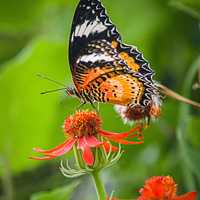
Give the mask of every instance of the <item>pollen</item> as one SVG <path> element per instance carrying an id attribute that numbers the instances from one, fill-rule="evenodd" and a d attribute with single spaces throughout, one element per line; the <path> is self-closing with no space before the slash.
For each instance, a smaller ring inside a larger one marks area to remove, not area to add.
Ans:
<path id="1" fill-rule="evenodd" d="M 79 138 L 83 137 L 84 136 L 93 136 L 97 135 L 100 129 L 101 124 L 101 120 L 97 113 L 92 111 L 77 111 L 74 115 L 67 118 L 66 119 L 63 126 L 65 134 L 72 137 Z"/>

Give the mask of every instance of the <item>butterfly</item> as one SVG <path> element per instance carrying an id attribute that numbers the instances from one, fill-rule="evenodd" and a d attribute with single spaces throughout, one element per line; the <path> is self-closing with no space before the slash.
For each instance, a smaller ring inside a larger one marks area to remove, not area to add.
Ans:
<path id="1" fill-rule="evenodd" d="M 154 73 L 149 64 L 144 58 L 141 52 L 138 51 L 136 47 L 127 45 L 122 42 L 122 39 L 115 25 L 111 21 L 108 16 L 107 13 L 100 0 L 80 0 L 75 12 L 72 24 L 69 45 L 69 60 L 74 86 L 67 88 L 68 95 L 75 95 L 84 103 L 89 102 L 92 104 L 96 102 L 104 102 L 113 104 L 124 120 L 129 120 L 131 121 L 155 118 L 160 115 L 160 110 L 161 102 L 158 89 L 152 78 Z"/>

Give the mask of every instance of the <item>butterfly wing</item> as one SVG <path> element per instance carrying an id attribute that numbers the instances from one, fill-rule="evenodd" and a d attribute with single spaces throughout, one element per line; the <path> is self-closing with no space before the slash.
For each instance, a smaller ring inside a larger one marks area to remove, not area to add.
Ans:
<path id="1" fill-rule="evenodd" d="M 143 90 L 144 90 L 142 98 L 140 103 L 144 106 L 147 106 L 152 99 L 152 95 L 156 95 L 158 94 L 158 90 L 154 83 L 153 79 L 152 78 L 154 74 L 153 70 L 152 70 L 148 61 L 144 58 L 142 53 L 135 47 L 124 44 L 121 41 L 117 47 L 117 49 L 118 55 L 123 62 L 124 62 L 128 69 L 130 74 L 132 75 L 132 77 L 139 79 L 137 80 L 143 83 Z"/>
<path id="2" fill-rule="evenodd" d="M 95 40 L 101 40 L 103 39 L 108 41 L 117 40 L 121 40 L 121 37 L 116 29 L 116 28 L 111 22 L 106 13 L 105 9 L 102 5 L 100 1 L 101 0 L 80 0 L 80 1 L 76 9 L 72 24 L 72 27 L 70 36 L 69 53 L 69 57 L 71 68 L 72 73 L 74 73 L 74 66 L 79 56 L 84 55 L 89 43 Z"/>
<path id="3" fill-rule="evenodd" d="M 116 29 L 115 25 L 112 24 L 104 8 L 99 0 L 80 0 L 74 16 L 70 38 L 69 53 L 70 66 L 75 85 L 78 92 L 84 90 L 85 96 L 94 97 L 94 100 L 101 101 L 110 101 L 111 98 L 113 103 L 120 103 L 120 98 L 111 91 L 116 91 L 115 86 L 116 76 L 120 76 L 117 79 L 122 88 L 120 91 L 124 97 L 130 96 L 130 97 L 134 96 L 136 91 L 141 91 L 137 93 L 140 97 L 140 99 L 136 99 L 138 104 L 142 99 L 142 103 L 147 104 L 151 96 L 155 89 L 152 79 L 153 72 L 150 67 L 148 62 L 144 59 L 142 54 L 134 47 L 129 46 L 122 43 L 120 35 Z M 128 73 L 128 80 L 132 76 L 134 81 L 138 82 L 135 89 L 125 81 Z M 104 85 L 108 82 L 105 92 L 103 92 L 102 85 Z M 105 96 L 109 96 L 107 90 L 110 90 L 110 97 L 105 98 Z M 129 88 L 127 91 L 127 84 Z"/>

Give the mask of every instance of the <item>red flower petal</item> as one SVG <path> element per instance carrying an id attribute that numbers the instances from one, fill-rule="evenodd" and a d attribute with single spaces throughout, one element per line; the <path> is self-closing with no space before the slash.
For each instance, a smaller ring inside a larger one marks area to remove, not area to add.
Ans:
<path id="1" fill-rule="evenodd" d="M 85 147 L 87 148 L 84 148 L 83 153 L 83 160 L 90 166 L 92 166 L 94 162 L 94 157 L 92 152 L 90 148 L 89 147 Z"/>
<path id="2" fill-rule="evenodd" d="M 39 160 L 50 160 L 56 157 L 51 156 L 37 157 L 32 156 L 34 157 L 29 157 L 30 159 Z"/>
<path id="3" fill-rule="evenodd" d="M 45 155 L 49 156 L 54 157 L 60 156 L 66 153 L 71 150 L 71 149 L 76 141 L 75 139 L 71 139 L 64 142 L 64 143 L 54 148 L 49 150 L 45 150 L 38 148 L 34 148 L 34 151 L 42 153 Z"/>
<path id="4" fill-rule="evenodd" d="M 100 135 L 101 135 L 107 138 L 111 138 L 115 139 L 113 138 L 119 139 L 123 139 L 129 136 L 129 133 L 118 133 L 120 134 L 116 133 L 102 130 L 99 131 Z"/>
<path id="5" fill-rule="evenodd" d="M 83 156 L 83 160 L 87 163 L 86 164 L 90 166 L 93 165 L 94 161 L 94 157 L 89 145 L 88 145 L 86 141 L 87 141 L 85 137 L 81 137 L 83 138 L 80 138 L 78 142 L 79 142 L 78 145 L 78 149 L 81 149 L 83 153 L 82 158 Z"/>
<path id="6" fill-rule="evenodd" d="M 141 133 L 142 127 L 143 126 L 139 125 L 135 127 L 134 128 L 127 132 L 121 133 L 116 133 L 108 131 L 102 130 L 99 131 L 102 136 L 109 138 L 123 139 L 129 137 L 127 136 L 135 137 L 139 135 L 137 134 L 133 134 L 131 133 L 137 132 Z"/>
<path id="7" fill-rule="evenodd" d="M 120 139 L 116 139 L 110 138 L 111 141 L 121 144 L 127 145 L 131 144 L 135 145 L 137 144 L 141 144 L 145 141 L 131 141 Z"/>
<path id="8" fill-rule="evenodd" d="M 180 196 L 175 197 L 174 200 L 195 200 L 197 195 L 197 193 L 195 192 L 189 192 L 185 194 Z"/>
<path id="9" fill-rule="evenodd" d="M 89 145 L 87 146 L 93 147 L 97 147 L 101 145 L 103 143 L 99 141 L 98 141 L 96 137 L 92 136 L 87 136 L 89 137 L 84 137 L 85 142 Z"/>
<path id="10" fill-rule="evenodd" d="M 114 152 L 118 151 L 118 147 L 112 145 L 108 142 L 104 142 L 103 145 L 104 149 L 105 147 L 106 152 L 109 152 L 111 150 L 113 152 Z"/>

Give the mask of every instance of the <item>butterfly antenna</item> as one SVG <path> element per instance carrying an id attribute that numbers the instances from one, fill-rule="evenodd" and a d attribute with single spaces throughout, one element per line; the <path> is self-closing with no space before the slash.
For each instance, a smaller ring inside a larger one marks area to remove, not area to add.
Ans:
<path id="1" fill-rule="evenodd" d="M 59 81 L 54 80 L 50 78 L 49 77 L 39 73 L 40 74 L 37 74 L 38 77 L 44 79 L 45 79 L 56 84 L 60 86 L 64 86 L 65 88 L 65 85 L 64 84 L 59 82 Z"/>
<path id="2" fill-rule="evenodd" d="M 41 94 L 46 94 L 55 92 L 63 90 L 66 90 L 66 86 L 65 88 L 60 88 L 52 90 L 45 91 L 40 93 Z"/>
<path id="3" fill-rule="evenodd" d="M 200 109 L 200 103 L 194 101 L 185 97 L 184 97 L 177 93 L 165 86 L 159 83 L 156 83 L 157 86 L 163 94 L 164 94 L 177 100 L 187 104 L 191 105 Z"/>

